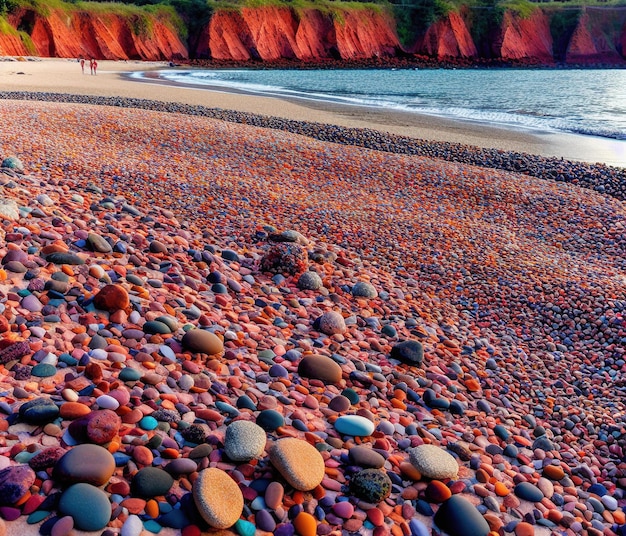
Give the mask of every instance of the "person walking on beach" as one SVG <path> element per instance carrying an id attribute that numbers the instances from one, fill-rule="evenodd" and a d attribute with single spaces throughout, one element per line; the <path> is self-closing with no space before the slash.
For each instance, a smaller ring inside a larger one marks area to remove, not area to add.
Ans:
<path id="1" fill-rule="evenodd" d="M 96 75 L 97 73 L 97 68 L 98 64 L 96 60 L 94 58 L 93 61 L 93 74 Z"/>
<path id="2" fill-rule="evenodd" d="M 84 76 L 84 72 L 85 60 L 83 57 L 80 57 L 79 61 L 81 66 L 82 73 Z"/>

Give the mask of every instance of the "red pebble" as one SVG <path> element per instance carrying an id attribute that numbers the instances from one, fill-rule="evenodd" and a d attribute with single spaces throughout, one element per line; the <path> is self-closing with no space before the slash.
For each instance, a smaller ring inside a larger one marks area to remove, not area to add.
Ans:
<path id="1" fill-rule="evenodd" d="M 433 480 L 427 485 L 425 492 L 427 499 L 431 502 L 437 503 L 441 503 L 445 501 L 450 498 L 452 494 L 450 489 L 442 482 L 438 480 Z"/>
<path id="2" fill-rule="evenodd" d="M 194 525 L 189 525 L 185 527 L 184 527 L 181 532 L 181 536 L 201 536 L 201 529 Z"/>
<path id="3" fill-rule="evenodd" d="M 370 522 L 376 527 L 381 527 L 384 523 L 384 515 L 380 509 L 376 508 L 372 508 L 367 511 L 367 517 Z"/>

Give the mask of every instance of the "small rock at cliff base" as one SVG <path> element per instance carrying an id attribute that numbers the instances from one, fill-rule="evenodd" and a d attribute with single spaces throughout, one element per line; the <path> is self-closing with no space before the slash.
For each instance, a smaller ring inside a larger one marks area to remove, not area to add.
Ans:
<path id="1" fill-rule="evenodd" d="M 19 206 L 14 200 L 5 198 L 0 198 L 0 216 L 1 218 L 14 221 L 18 220 L 20 216 L 19 211 Z"/>
<path id="2" fill-rule="evenodd" d="M 316 290 L 320 289 L 323 285 L 322 279 L 320 277 L 316 272 L 306 271 L 299 277 L 297 285 L 299 289 L 304 290 Z"/>
<path id="3" fill-rule="evenodd" d="M 224 347 L 223 343 L 219 337 L 213 333 L 202 329 L 191 329 L 183 335 L 182 342 L 183 348 L 193 352 L 202 353 L 210 355 L 216 355 L 221 353 Z"/>
<path id="4" fill-rule="evenodd" d="M 75 526 L 78 530 L 90 531 L 102 530 L 109 522 L 111 515 L 111 504 L 105 492 L 94 486 L 83 483 L 79 483 L 71 486 L 63 492 L 59 501 L 59 510 L 62 514 L 72 516 Z"/>
<path id="5" fill-rule="evenodd" d="M 434 518 L 436 525 L 451 536 L 486 536 L 490 533 L 490 528 L 487 522 L 474 505 L 459 495 L 454 495 L 441 505 Z"/>
<path id="6" fill-rule="evenodd" d="M 24 166 L 21 160 L 15 156 L 11 156 L 4 159 L 0 165 L 1 168 L 5 168 L 13 170 L 19 172 L 24 172 Z"/>
<path id="7" fill-rule="evenodd" d="M 369 503 L 376 504 L 384 500 L 390 495 L 392 483 L 388 475 L 380 469 L 371 468 L 365 469 L 355 474 L 350 481 L 350 490 L 353 495 Z"/>
<path id="8" fill-rule="evenodd" d="M 298 366 L 298 374 L 303 377 L 320 380 L 325 382 L 336 383 L 340 381 L 342 377 L 342 371 L 340 366 L 329 357 L 317 355 L 307 355 L 302 358 Z"/>
<path id="9" fill-rule="evenodd" d="M 318 486 L 324 477 L 325 471 L 324 459 L 318 451 L 310 444 L 303 440 L 295 438 L 285 438 L 277 441 L 270 447 L 269 456 L 272 464 L 292 487 L 298 490 L 305 491 L 311 490 Z"/>
<path id="10" fill-rule="evenodd" d="M 93 297 L 93 302 L 96 308 L 110 312 L 114 312 L 118 310 L 125 310 L 129 307 L 130 303 L 128 292 L 122 287 L 120 285 L 110 284 L 111 285 L 106 285 Z"/>
<path id="11" fill-rule="evenodd" d="M 223 470 L 216 468 L 207 468 L 200 472 L 193 485 L 192 492 L 195 504 L 203 519 L 212 527 L 220 529 L 228 528 L 235 524 L 242 514 L 244 503 L 243 495 L 237 483 Z"/>
<path id="12" fill-rule="evenodd" d="M 26 494 L 34 483 L 36 476 L 34 471 L 28 465 L 20 465 L 18 466 L 10 466 L 0 471 L 0 506 L 10 506 L 14 504 Z"/>
<path id="13" fill-rule="evenodd" d="M 227 427 L 224 442 L 224 451 L 228 458 L 234 461 L 248 461 L 260 457 L 265 449 L 266 439 L 266 434 L 263 428 L 252 422 L 248 421 L 235 421 Z"/>
<path id="14" fill-rule="evenodd" d="M 458 473 L 459 466 L 454 457 L 441 448 L 434 445 L 421 445 L 409 450 L 409 456 L 411 464 L 424 476 L 428 478 L 440 480 L 448 478 L 456 478 Z"/>
<path id="15" fill-rule="evenodd" d="M 76 446 L 67 452 L 59 459 L 54 468 L 53 476 L 56 481 L 66 483 L 87 483 L 96 486 L 100 486 L 107 483 L 115 470 L 115 460 L 112 454 L 106 449 L 98 445 L 88 444 L 84 444 Z"/>
<path id="16" fill-rule="evenodd" d="M 305 271 L 308 264 L 308 255 L 306 249 L 294 243 L 280 243 L 272 246 L 263 256 L 260 263 L 260 269 L 264 272 L 270 272 L 275 274 L 294 275 Z"/>
<path id="17" fill-rule="evenodd" d="M 371 299 L 378 297 L 378 293 L 372 284 L 365 282 L 357 282 L 352 288 L 352 295 L 356 297 L 361 297 Z"/>
<path id="18" fill-rule="evenodd" d="M 319 330 L 323 333 L 328 335 L 341 334 L 345 332 L 347 328 L 343 317 L 338 311 L 327 311 L 318 319 L 319 325 Z"/>
<path id="19" fill-rule="evenodd" d="M 413 340 L 408 340 L 396 344 L 391 350 L 390 357 L 406 364 L 417 366 L 421 365 L 424 357 L 424 350 L 421 342 Z"/>

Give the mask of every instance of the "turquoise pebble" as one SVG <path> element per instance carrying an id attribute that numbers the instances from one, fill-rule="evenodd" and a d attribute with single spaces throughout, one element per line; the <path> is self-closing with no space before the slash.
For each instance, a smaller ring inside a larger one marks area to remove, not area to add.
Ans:
<path id="1" fill-rule="evenodd" d="M 240 519 L 235 523 L 234 527 L 237 533 L 241 536 L 254 536 L 256 531 L 256 526 L 252 523 L 246 520 Z"/>
<path id="2" fill-rule="evenodd" d="M 341 434 L 353 436 L 370 436 L 374 431 L 375 427 L 372 421 L 364 417 L 356 415 L 342 415 L 334 422 L 335 429 Z"/>
<path id="3" fill-rule="evenodd" d="M 143 331 L 148 334 L 170 334 L 171 330 L 169 326 L 162 322 L 155 320 L 146 322 L 143 326 Z"/>
<path id="4" fill-rule="evenodd" d="M 66 353 L 62 353 L 59 357 L 59 361 L 71 366 L 74 366 L 78 364 L 78 360 L 75 359 L 70 355 Z"/>
<path id="5" fill-rule="evenodd" d="M 159 511 L 160 514 L 166 514 L 172 511 L 173 507 L 168 503 L 162 501 L 158 503 Z"/>
<path id="6" fill-rule="evenodd" d="M 14 456 L 14 461 L 15 461 L 19 463 L 27 464 L 39 451 L 33 452 L 23 451 Z"/>
<path id="7" fill-rule="evenodd" d="M 40 522 L 47 517 L 50 513 L 49 511 L 41 510 L 34 512 L 28 516 L 27 521 L 28 524 L 35 524 Z"/>
<path id="8" fill-rule="evenodd" d="M 140 372 L 130 367 L 126 367 L 120 371 L 118 379 L 125 382 L 130 381 L 135 381 L 139 380 L 141 376 Z"/>
<path id="9" fill-rule="evenodd" d="M 139 427 L 143 429 L 148 431 L 153 430 L 158 426 L 158 422 L 154 417 L 148 416 L 144 416 L 138 423 Z"/>
<path id="10" fill-rule="evenodd" d="M 50 377 L 55 375 L 57 371 L 56 367 L 50 364 L 45 363 L 41 363 L 34 366 L 31 371 L 32 376 L 40 377 L 44 378 L 46 377 Z"/>
<path id="11" fill-rule="evenodd" d="M 103 529 L 109 522 L 111 514 L 111 504 L 108 497 L 105 492 L 100 489 L 85 483 L 79 483 L 71 486 L 64 491 L 59 501 L 58 510 L 65 515 L 69 515 L 73 518 L 76 529 L 87 531 L 95 531 Z"/>
<path id="12" fill-rule="evenodd" d="M 149 531 L 149 532 L 157 534 L 161 531 L 163 527 L 158 523 L 154 520 L 147 520 L 143 522 L 143 523 L 145 530 Z"/>

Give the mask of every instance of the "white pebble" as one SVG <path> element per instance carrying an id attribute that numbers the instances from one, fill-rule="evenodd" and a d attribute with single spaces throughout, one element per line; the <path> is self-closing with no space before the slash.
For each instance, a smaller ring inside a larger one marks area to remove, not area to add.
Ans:
<path id="1" fill-rule="evenodd" d="M 139 536 L 143 529 L 143 524 L 140 518 L 136 515 L 130 515 L 123 524 L 120 532 L 121 536 Z"/>
<path id="2" fill-rule="evenodd" d="M 119 406 L 119 402 L 114 397 L 104 394 L 96 399 L 98 406 L 102 409 L 116 410 Z"/>
<path id="3" fill-rule="evenodd" d="M 71 389 L 64 389 L 61 393 L 63 399 L 69 402 L 75 402 L 78 400 L 79 396 L 77 392 Z"/>
<path id="4" fill-rule="evenodd" d="M 613 511 L 617 510 L 618 506 L 618 502 L 614 497 L 607 495 L 605 495 L 601 497 L 601 501 L 606 508 L 611 511 Z"/>
<path id="5" fill-rule="evenodd" d="M 54 354 L 49 352 L 41 361 L 41 363 L 50 364 L 54 366 L 58 365 L 58 358 L 59 357 Z"/>
<path id="6" fill-rule="evenodd" d="M 90 357 L 97 360 L 106 360 L 108 357 L 108 353 L 103 349 L 91 349 L 89 353 Z"/>

